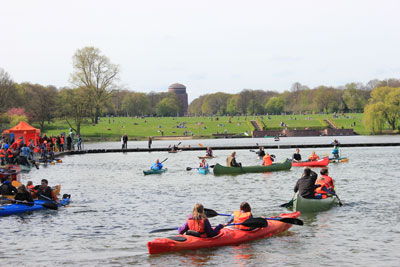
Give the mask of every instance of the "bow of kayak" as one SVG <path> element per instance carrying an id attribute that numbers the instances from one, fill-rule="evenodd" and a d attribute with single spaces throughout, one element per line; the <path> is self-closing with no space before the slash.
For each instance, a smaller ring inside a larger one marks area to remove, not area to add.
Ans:
<path id="1" fill-rule="evenodd" d="M 167 171 L 167 168 L 164 169 L 156 170 L 149 169 L 151 170 L 143 171 L 144 175 L 159 174 L 163 173 Z"/>
<path id="2" fill-rule="evenodd" d="M 209 173 L 209 171 L 210 173 L 209 168 L 198 168 L 198 173 L 201 174 L 205 175 Z"/>
<path id="3" fill-rule="evenodd" d="M 24 213 L 26 212 L 30 212 L 34 211 L 48 209 L 42 205 L 48 203 L 55 203 L 43 200 L 35 200 L 33 205 L 32 206 L 24 204 L 10 204 L 4 205 L 0 207 L 0 216 L 5 216 Z M 70 199 L 71 198 L 67 197 L 59 201 L 62 203 L 58 205 L 59 207 L 70 204 Z"/>
<path id="4" fill-rule="evenodd" d="M 147 243 L 148 250 L 150 254 L 187 250 L 193 250 L 197 249 L 230 245 L 234 245 L 253 240 L 272 236 L 287 230 L 293 225 L 291 224 L 273 220 L 268 220 L 268 226 L 263 228 L 258 228 L 252 231 L 248 231 L 232 228 L 223 228 L 217 236 L 210 238 L 201 238 L 188 235 L 179 235 L 167 238 L 158 238 Z M 294 212 L 292 213 L 279 215 L 280 218 L 296 218 L 300 216 L 300 212 Z"/>

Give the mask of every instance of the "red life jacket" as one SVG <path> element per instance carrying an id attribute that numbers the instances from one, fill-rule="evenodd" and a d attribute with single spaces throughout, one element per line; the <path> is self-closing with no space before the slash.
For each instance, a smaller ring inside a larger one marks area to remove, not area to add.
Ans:
<path id="1" fill-rule="evenodd" d="M 6 157 L 6 153 L 4 149 L 0 149 L 0 156 L 1 158 L 5 158 Z"/>
<path id="2" fill-rule="evenodd" d="M 271 159 L 271 156 L 269 155 L 267 155 L 263 157 L 263 164 L 261 165 L 268 166 L 273 164 L 273 163 Z"/>
<path id="3" fill-rule="evenodd" d="M 309 158 L 310 161 L 315 161 L 320 159 L 319 156 L 315 155 L 311 155 Z"/>
<path id="4" fill-rule="evenodd" d="M 7 154 L 9 158 L 11 158 L 15 155 L 13 155 L 13 152 L 9 147 L 7 150 Z"/>
<path id="5" fill-rule="evenodd" d="M 326 175 L 320 175 L 322 176 L 318 178 L 316 182 L 316 184 L 320 184 L 321 186 L 315 189 L 315 196 L 319 194 L 323 195 L 322 196 L 322 198 L 327 198 L 327 192 L 321 189 L 324 187 L 329 191 L 333 191 L 334 189 L 333 181 L 332 178 Z"/>
<path id="6" fill-rule="evenodd" d="M 208 237 L 206 233 L 205 232 L 205 218 L 200 220 L 196 220 L 191 218 L 187 220 L 187 223 L 189 230 L 198 232 L 200 235 L 200 237 Z"/>
<path id="7" fill-rule="evenodd" d="M 63 135 L 60 139 L 62 146 L 64 143 L 64 138 Z"/>
<path id="8" fill-rule="evenodd" d="M 252 214 L 250 213 L 252 212 L 248 212 L 234 211 L 233 216 L 234 214 L 234 219 L 233 223 L 242 223 L 248 219 L 249 219 Z M 241 225 L 236 225 L 233 227 L 240 229 L 247 230 L 251 228 Z"/>
<path id="9" fill-rule="evenodd" d="M 37 190 L 35 190 L 35 186 L 34 185 L 31 185 L 27 186 L 27 187 L 30 192 L 35 192 L 36 194 Z"/>

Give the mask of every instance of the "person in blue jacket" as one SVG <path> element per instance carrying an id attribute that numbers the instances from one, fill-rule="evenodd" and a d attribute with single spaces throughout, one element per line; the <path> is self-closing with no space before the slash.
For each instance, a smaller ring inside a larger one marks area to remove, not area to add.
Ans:
<path id="1" fill-rule="evenodd" d="M 163 167 L 162 163 L 159 162 L 159 159 L 156 159 L 155 163 L 153 163 L 153 165 L 149 168 L 152 170 L 161 170 Z"/>

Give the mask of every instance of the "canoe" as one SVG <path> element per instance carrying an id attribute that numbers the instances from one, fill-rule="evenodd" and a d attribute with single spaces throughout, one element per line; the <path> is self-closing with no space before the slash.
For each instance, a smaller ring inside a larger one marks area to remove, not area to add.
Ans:
<path id="1" fill-rule="evenodd" d="M 198 173 L 201 174 L 205 175 L 209 173 L 209 168 L 198 168 Z"/>
<path id="2" fill-rule="evenodd" d="M 198 156 L 199 159 L 209 159 L 216 158 L 216 156 L 211 156 L 213 157 L 207 156 Z"/>
<path id="3" fill-rule="evenodd" d="M 8 204 L 0 206 L 0 216 L 6 216 L 15 214 L 19 214 L 27 212 L 32 212 L 34 211 L 48 209 L 41 205 L 40 205 L 51 201 L 39 200 L 34 200 L 35 204 L 31 206 L 23 204 Z M 57 205 L 60 207 L 64 205 L 68 205 L 70 202 L 70 198 L 68 197 L 61 200 L 60 201 L 61 204 Z"/>
<path id="4" fill-rule="evenodd" d="M 293 225 L 291 224 L 273 220 L 268 220 L 268 226 L 263 228 L 258 228 L 251 231 L 246 231 L 229 227 L 223 228 L 217 236 L 210 238 L 201 238 L 188 235 L 178 235 L 166 238 L 158 238 L 147 243 L 148 250 L 150 254 L 187 250 L 191 250 L 214 247 L 231 245 L 235 245 L 249 241 L 262 238 L 266 238 L 277 234 L 287 230 Z M 296 218 L 300 216 L 300 212 L 294 212 L 292 213 L 279 215 L 279 217 L 286 218 Z"/>
<path id="5" fill-rule="evenodd" d="M 329 209 L 338 202 L 337 198 L 333 196 L 323 199 L 308 199 L 301 197 L 298 193 L 294 201 L 293 205 L 294 211 L 299 211 L 303 213 L 324 211 Z"/>
<path id="6" fill-rule="evenodd" d="M 348 162 L 349 160 L 349 158 L 345 157 L 340 157 L 338 158 L 329 158 L 329 162 L 332 163 L 339 163 Z"/>
<path id="7" fill-rule="evenodd" d="M 144 175 L 159 174 L 163 173 L 167 171 L 167 168 L 159 170 L 152 170 L 152 169 L 145 171 L 143 171 Z"/>
<path id="8" fill-rule="evenodd" d="M 167 152 L 170 153 L 177 153 L 183 151 L 181 150 L 177 150 L 173 151 L 171 150 Z"/>
<path id="9" fill-rule="evenodd" d="M 290 170 L 291 166 L 292 166 L 291 161 L 288 159 L 281 163 L 273 163 L 272 165 L 266 166 L 259 165 L 253 166 L 231 167 L 229 167 L 223 166 L 217 163 L 214 167 L 214 175 L 234 174 L 255 173 L 270 172 L 275 171 Z"/>
<path id="10" fill-rule="evenodd" d="M 296 162 L 292 162 L 292 166 L 297 166 L 295 167 L 302 166 L 319 167 L 324 167 L 328 165 L 329 163 L 329 157 L 325 157 L 321 159 L 316 161 L 310 161 Z"/>

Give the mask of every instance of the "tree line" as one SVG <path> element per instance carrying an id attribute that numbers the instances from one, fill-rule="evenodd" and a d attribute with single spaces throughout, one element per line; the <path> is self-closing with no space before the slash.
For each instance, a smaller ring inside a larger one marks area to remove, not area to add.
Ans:
<path id="1" fill-rule="evenodd" d="M 52 120 L 59 118 L 64 119 L 72 129 L 79 133 L 82 123 L 89 119 L 94 124 L 98 123 L 98 118 L 105 115 L 124 116 L 176 116 L 185 112 L 177 96 L 173 93 L 165 92 L 159 93 L 155 92 L 145 93 L 126 90 L 119 83 L 120 67 L 112 63 L 98 48 L 90 47 L 85 47 L 76 51 L 73 56 L 73 67 L 70 77 L 70 85 L 60 88 L 50 85 L 46 86 L 38 84 L 24 83 L 16 83 L 6 71 L 0 68 L 0 123 L 12 123 L 12 120 L 20 120 L 24 119 L 37 124 L 43 132 L 46 123 L 50 124 Z M 400 94 L 400 79 L 388 79 L 383 81 L 377 80 L 372 80 L 366 84 L 358 83 L 350 83 L 340 87 L 320 86 L 312 89 L 297 82 L 292 85 L 291 89 L 281 93 L 270 90 L 257 90 L 245 89 L 237 94 L 231 94 L 220 92 L 202 95 L 191 102 L 187 111 L 189 115 L 202 115 L 272 114 L 314 112 L 366 112 L 365 121 L 371 132 L 380 132 L 387 122 L 391 128 L 396 129 L 400 113 L 398 109 Z"/>

